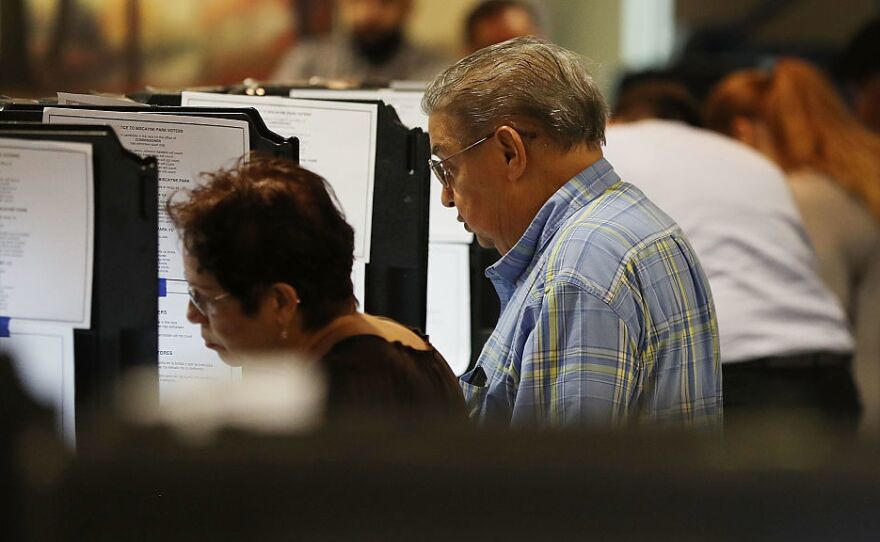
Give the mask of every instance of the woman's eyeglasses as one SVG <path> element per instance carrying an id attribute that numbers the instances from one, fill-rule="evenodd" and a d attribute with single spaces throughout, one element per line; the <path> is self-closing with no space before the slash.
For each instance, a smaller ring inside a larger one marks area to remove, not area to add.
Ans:
<path id="1" fill-rule="evenodd" d="M 195 290 L 191 287 L 188 287 L 187 290 L 191 304 L 203 315 L 207 316 L 211 306 L 214 303 L 230 296 L 231 294 L 227 292 L 213 297 L 204 297 L 199 291 Z"/>

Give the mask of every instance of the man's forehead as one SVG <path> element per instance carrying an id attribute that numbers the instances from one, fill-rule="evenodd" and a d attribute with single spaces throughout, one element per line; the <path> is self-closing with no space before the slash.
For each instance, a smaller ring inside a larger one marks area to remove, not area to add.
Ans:
<path id="1" fill-rule="evenodd" d="M 441 112 L 429 115 L 428 121 L 428 129 L 432 151 L 434 154 L 447 148 L 455 142 L 456 138 L 454 137 L 455 131 L 452 120 L 448 114 Z"/>

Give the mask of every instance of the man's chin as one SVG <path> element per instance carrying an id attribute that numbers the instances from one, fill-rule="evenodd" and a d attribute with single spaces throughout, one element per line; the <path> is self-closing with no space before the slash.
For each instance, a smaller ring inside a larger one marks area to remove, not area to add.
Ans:
<path id="1" fill-rule="evenodd" d="M 475 233 L 476 240 L 481 247 L 490 249 L 494 249 L 496 248 L 495 244 L 493 240 Z"/>

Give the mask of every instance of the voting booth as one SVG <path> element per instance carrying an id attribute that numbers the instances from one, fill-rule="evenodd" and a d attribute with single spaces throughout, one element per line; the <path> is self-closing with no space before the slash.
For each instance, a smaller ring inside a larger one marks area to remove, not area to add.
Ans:
<path id="1" fill-rule="evenodd" d="M 381 248 L 374 250 L 368 272 L 366 311 L 391 316 L 409 325 L 419 327 L 427 332 L 433 345 L 443 354 L 456 374 L 463 374 L 473 362 L 482 345 L 484 332 L 474 326 L 478 323 L 479 307 L 471 304 L 481 298 L 470 295 L 484 286 L 483 270 L 474 268 L 471 255 L 473 235 L 461 228 L 455 209 L 444 208 L 440 202 L 440 185 L 426 166 L 430 153 L 427 135 L 427 117 L 421 110 L 422 91 L 383 89 L 338 90 L 282 86 L 248 87 L 227 88 L 230 95 L 183 93 L 182 102 L 186 105 L 217 105 L 234 103 L 256 107 L 265 115 L 268 124 L 281 133 L 288 129 L 298 133 L 303 127 L 292 126 L 277 109 L 283 107 L 301 110 L 363 108 L 378 104 L 380 119 L 375 178 L 376 185 L 372 219 L 374 226 L 373 243 Z M 422 242 L 421 231 L 401 228 L 424 219 L 417 217 L 401 217 L 400 212 L 409 206 L 415 188 L 424 188 L 429 198 L 426 210 L 428 218 L 427 269 L 424 320 L 416 320 L 407 311 L 422 310 L 412 303 L 418 298 L 404 292 L 411 291 L 415 281 L 400 282 L 396 277 L 403 277 L 423 261 L 420 253 L 414 250 L 415 242 Z M 168 103 L 173 97 L 159 94 L 141 97 L 152 103 Z M 378 272 L 385 261 L 393 261 L 393 268 Z M 399 164 L 412 164 L 412 170 L 404 175 Z M 402 125 L 408 132 L 407 142 L 399 134 Z M 332 175 L 315 169 L 330 180 Z M 397 179 L 388 182 L 389 173 Z M 406 148 L 410 156 L 401 156 Z"/>
<path id="2" fill-rule="evenodd" d="M 402 125 L 393 109 L 380 101 L 346 102 L 324 102 L 276 97 L 190 92 L 183 92 L 180 99 L 183 107 L 252 107 L 260 113 L 269 128 L 282 135 L 299 138 L 300 144 L 300 164 L 325 178 L 333 189 L 347 220 L 355 230 L 355 291 L 361 290 L 361 307 L 367 312 L 392 318 L 408 326 L 425 329 L 427 306 L 427 255 L 429 203 L 428 137 L 421 129 L 409 129 Z"/>
<path id="3" fill-rule="evenodd" d="M 58 425 L 70 445 L 75 441 L 75 428 L 89 425 L 97 412 L 112 402 L 112 388 L 125 371 L 139 366 L 155 372 L 157 353 L 157 159 L 141 158 L 123 148 L 113 130 L 102 126 L 53 126 L 0 123 L 0 312 L 0 348 L 9 352 L 16 361 L 19 377 L 31 394 L 56 409 Z"/>
<path id="4" fill-rule="evenodd" d="M 155 220 L 153 245 L 155 249 L 150 285 L 147 297 L 154 300 L 149 309 L 153 321 L 152 342 L 143 348 L 151 353 L 152 366 L 158 366 L 159 397 L 187 392 L 186 383 L 208 380 L 237 380 L 241 371 L 223 364 L 214 352 L 204 347 L 198 327 L 185 320 L 188 298 L 177 238 L 164 211 L 164 203 L 178 190 L 191 187 L 200 172 L 227 167 L 252 149 L 297 160 L 328 180 L 355 231 L 356 261 L 352 279 L 363 310 L 390 317 L 410 326 L 425 330 L 428 256 L 428 138 L 422 130 L 403 127 L 393 109 L 378 101 L 366 103 L 333 103 L 286 99 L 248 103 L 237 100 L 246 97 L 183 93 L 183 106 L 142 107 L 135 105 L 91 104 L 57 105 L 12 105 L 0 112 L 0 121 L 27 130 L 54 130 L 69 133 L 86 126 L 117 134 L 117 145 L 142 158 L 153 157 L 153 170 L 158 179 L 156 194 L 148 198 Z M 129 263 L 122 261 L 118 268 L 123 275 Z M 124 278 L 114 277 L 116 286 L 126 284 Z M 96 284 L 105 282 L 103 275 L 95 275 Z M 114 374 L 104 379 L 111 382 L 120 375 Z M 80 357 L 91 359 L 91 352 Z"/>
<path id="5" fill-rule="evenodd" d="M 456 374 L 463 374 L 473 362 L 485 339 L 479 292 L 489 285 L 471 252 L 473 236 L 462 228 L 455 211 L 440 204 L 440 185 L 428 169 L 427 116 L 421 112 L 421 90 L 366 89 L 344 90 L 282 86 L 240 86 L 215 89 L 215 93 L 139 93 L 134 97 L 148 104 L 221 107 L 232 106 L 257 108 L 271 128 L 281 134 L 298 135 L 302 142 L 303 165 L 326 177 L 339 194 L 357 194 L 357 184 L 374 183 L 369 226 L 361 219 L 367 215 L 351 211 L 366 206 L 356 198 L 341 203 L 355 229 L 372 228 L 370 263 L 364 264 L 362 248 L 356 267 L 362 266 L 365 311 L 390 317 L 427 332 L 433 345 L 443 354 Z M 374 132 L 359 119 L 372 109 L 376 111 L 376 163 L 359 166 L 352 156 L 370 145 Z M 424 279 L 423 231 L 424 213 L 428 214 L 427 271 Z M 424 195 L 415 191 L 428 191 L 427 208 L 419 208 Z M 351 193 L 342 181 L 356 181 Z M 353 154 L 345 149 L 358 149 Z"/>
<path id="6" fill-rule="evenodd" d="M 118 134 L 122 146 L 143 157 L 155 156 L 158 175 L 158 194 L 152 204 L 157 213 L 158 263 L 152 284 L 157 284 L 158 307 L 153 311 L 153 318 L 158 320 L 158 377 L 160 398 L 166 399 L 177 393 L 188 394 L 193 386 L 206 382 L 234 381 L 240 378 L 240 369 L 225 365 L 216 353 L 205 346 L 198 326 L 186 320 L 186 311 L 189 300 L 178 238 L 163 206 L 178 191 L 195 187 L 201 173 L 231 166 L 252 150 L 297 161 L 298 157 L 298 140 L 279 136 L 267 128 L 259 114 L 253 109 L 219 109 L 168 107 L 145 107 L 134 105 L 107 105 L 102 97 L 94 97 L 96 104 L 11 106 L 0 112 L 0 120 L 57 126 L 68 124 L 109 126 Z"/>

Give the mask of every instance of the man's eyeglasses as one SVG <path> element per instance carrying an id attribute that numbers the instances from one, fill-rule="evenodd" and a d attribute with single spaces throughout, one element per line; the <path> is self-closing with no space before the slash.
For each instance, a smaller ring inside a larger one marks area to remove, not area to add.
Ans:
<path id="1" fill-rule="evenodd" d="M 437 160 L 433 158 L 429 159 L 428 162 L 429 166 L 435 175 L 444 187 L 448 187 L 452 179 L 452 175 L 445 163 L 449 160 L 464 153 L 469 150 L 474 148 L 493 137 L 495 133 L 495 130 L 489 134 L 479 139 L 471 144 L 447 157 L 441 160 Z"/>
<path id="2" fill-rule="evenodd" d="M 203 315 L 207 316 L 211 306 L 214 303 L 230 296 L 231 294 L 227 292 L 213 297 L 205 297 L 199 292 L 188 286 L 187 290 L 191 304 Z"/>

